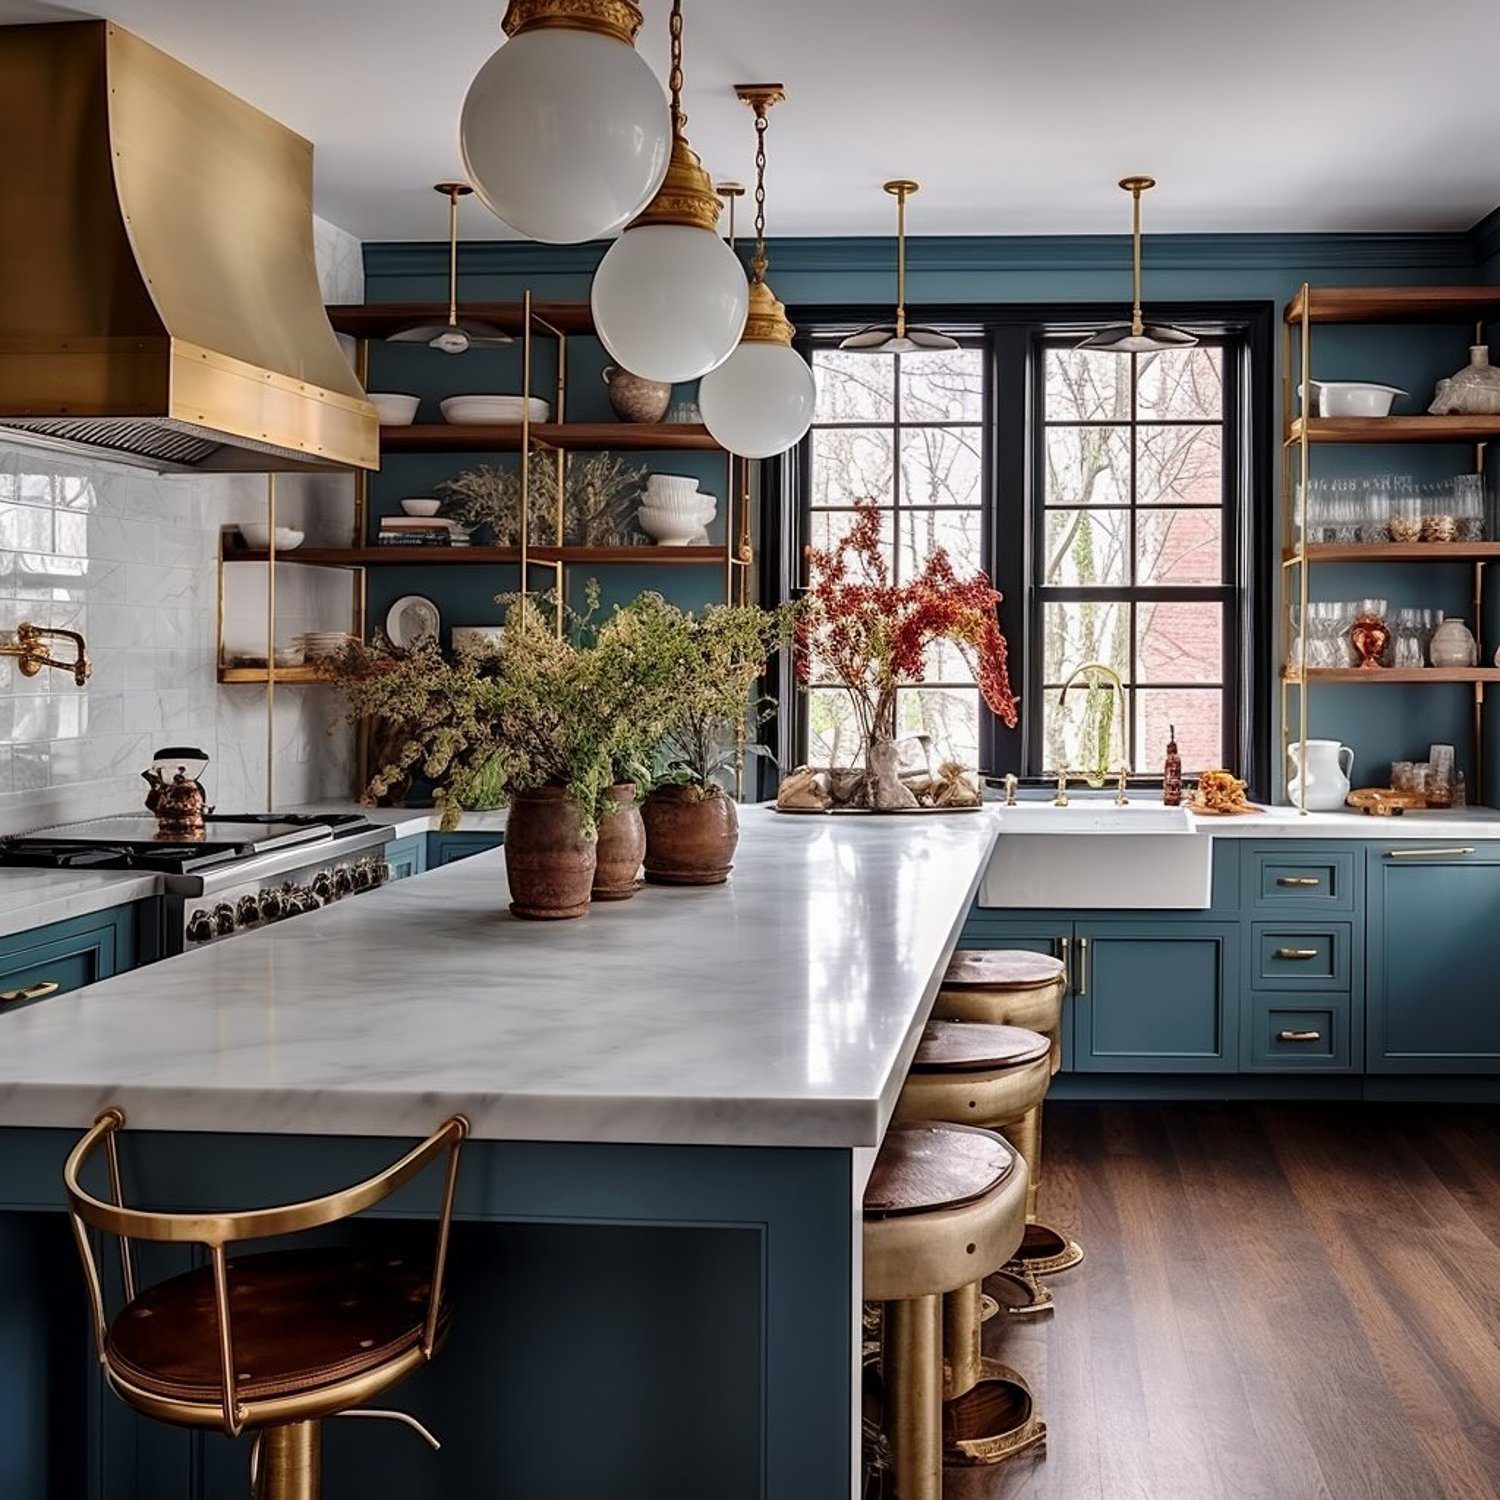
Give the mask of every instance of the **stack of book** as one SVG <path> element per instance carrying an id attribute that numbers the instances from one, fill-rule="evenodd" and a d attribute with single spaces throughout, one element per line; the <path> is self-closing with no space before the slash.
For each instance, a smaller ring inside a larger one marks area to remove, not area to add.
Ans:
<path id="1" fill-rule="evenodd" d="M 387 516 L 380 519 L 377 541 L 379 545 L 408 546 L 470 546 L 469 531 L 452 519 L 437 517 Z"/>

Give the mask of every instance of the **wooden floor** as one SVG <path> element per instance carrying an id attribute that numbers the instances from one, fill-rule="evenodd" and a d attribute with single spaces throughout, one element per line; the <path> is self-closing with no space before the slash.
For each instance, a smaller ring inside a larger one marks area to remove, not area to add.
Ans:
<path id="1" fill-rule="evenodd" d="M 948 1470 L 944 1494 L 950 1500 L 1483 1500 L 1500 1496 L 1500 1111 L 1397 1106 L 1103 1105 L 1056 1103 L 1048 1107 L 1044 1216 L 1075 1229 L 1088 1254 L 1082 1266 L 1051 1281 L 1058 1310 L 1040 1321 L 988 1325 L 985 1351 L 1017 1367 L 1031 1381 L 1050 1429 L 1046 1455 L 985 1471 Z"/>

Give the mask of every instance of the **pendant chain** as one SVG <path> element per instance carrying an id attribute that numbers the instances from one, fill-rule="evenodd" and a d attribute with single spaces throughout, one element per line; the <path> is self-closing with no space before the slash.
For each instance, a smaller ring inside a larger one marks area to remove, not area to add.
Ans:
<path id="1" fill-rule="evenodd" d="M 756 166 L 755 215 L 756 247 L 752 261 L 753 280 L 764 283 L 768 262 L 765 234 L 765 180 L 767 161 L 766 143 L 768 127 L 768 109 L 763 105 L 756 108 L 755 126 L 757 134 Z"/>
<path id="2" fill-rule="evenodd" d="M 685 138 L 687 118 L 682 105 L 684 82 L 682 63 L 682 33 L 683 21 L 681 0 L 673 0 L 670 22 L 671 56 L 669 83 L 673 129 L 676 137 Z"/>

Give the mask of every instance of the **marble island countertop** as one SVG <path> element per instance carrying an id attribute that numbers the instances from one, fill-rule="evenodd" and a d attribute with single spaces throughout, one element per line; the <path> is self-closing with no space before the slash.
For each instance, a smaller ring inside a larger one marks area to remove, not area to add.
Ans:
<path id="1" fill-rule="evenodd" d="M 646 888 L 631 902 L 597 907 L 582 921 L 531 924 L 508 915 L 502 851 L 493 851 L 272 928 L 239 936 L 0 1018 L 0 1124 L 79 1127 L 113 1101 L 142 1129 L 417 1136 L 455 1108 L 468 1114 L 479 1138 L 866 1147 L 879 1143 L 917 1038 L 999 831 L 988 814 L 923 819 L 795 818 L 746 807 L 735 873 L 725 888 Z"/>

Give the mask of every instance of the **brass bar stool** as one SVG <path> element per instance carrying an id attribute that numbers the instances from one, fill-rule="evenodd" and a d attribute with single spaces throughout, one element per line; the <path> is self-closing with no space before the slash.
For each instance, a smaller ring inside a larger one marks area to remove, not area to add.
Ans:
<path id="1" fill-rule="evenodd" d="M 108 1383 L 128 1405 L 148 1416 L 180 1426 L 221 1429 L 232 1438 L 253 1431 L 252 1490 L 257 1500 L 316 1500 L 321 1487 L 321 1419 L 334 1416 L 381 1416 L 404 1422 L 437 1446 L 421 1424 L 402 1413 L 350 1409 L 382 1393 L 431 1359 L 450 1322 L 443 1284 L 460 1150 L 469 1122 L 456 1115 L 422 1143 L 372 1178 L 324 1197 L 294 1204 L 234 1213 L 161 1213 L 125 1208 L 116 1137 L 126 1121 L 122 1110 L 104 1111 L 67 1157 L 64 1180 L 91 1307 L 97 1354 Z M 434 1257 L 430 1266 L 336 1249 L 287 1250 L 227 1259 L 229 1244 L 286 1235 L 340 1222 L 384 1200 L 445 1152 L 447 1160 Z M 138 1291 L 131 1240 L 202 1244 L 210 1253 L 210 1264 Z M 102 1283 L 88 1233 L 90 1227 L 119 1238 L 124 1307 L 108 1322 Z M 111 1202 L 100 1201 L 79 1184 L 85 1165 L 100 1144 L 104 1144 Z"/>
<path id="2" fill-rule="evenodd" d="M 943 1295 L 977 1287 L 984 1274 L 1002 1264 L 1018 1245 L 1023 1229 L 1028 1175 L 1025 1162 L 998 1134 L 975 1127 L 931 1122 L 888 1129 L 864 1195 L 863 1236 L 864 1296 L 884 1305 L 883 1365 L 885 1426 L 890 1438 L 895 1500 L 941 1500 L 943 1458 L 990 1461 L 1043 1444 L 1046 1430 L 1024 1381 L 1015 1371 L 979 1355 L 977 1310 L 972 1320 L 973 1340 L 950 1346 L 945 1382 Z"/>
<path id="3" fill-rule="evenodd" d="M 933 1009 L 934 1018 L 1020 1026 L 1043 1034 L 1051 1042 L 1053 1074 L 1061 1066 L 1061 1013 L 1067 986 L 1066 966 L 1053 956 L 1022 950 L 960 950 L 953 955 Z M 1038 1201 L 1042 1180 L 1042 1111 L 1039 1106 L 1033 1117 L 1004 1133 L 1026 1157 L 1033 1176 L 1025 1236 L 1017 1261 L 1032 1278 L 1049 1276 L 1072 1268 L 1084 1260 L 1084 1251 L 1072 1237 L 1039 1221 Z M 1024 1306 L 1012 1310 L 1024 1313 L 1033 1310 Z"/>

